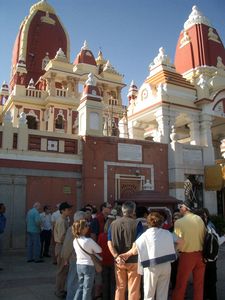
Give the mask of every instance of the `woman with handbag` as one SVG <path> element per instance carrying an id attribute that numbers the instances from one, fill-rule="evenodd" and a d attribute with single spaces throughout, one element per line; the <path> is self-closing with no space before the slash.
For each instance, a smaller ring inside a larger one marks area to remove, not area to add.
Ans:
<path id="1" fill-rule="evenodd" d="M 92 300 L 92 290 L 94 282 L 95 272 L 96 272 L 92 256 L 95 254 L 103 252 L 101 248 L 93 239 L 86 237 L 89 229 L 88 222 L 84 219 L 75 222 L 72 227 L 72 231 L 75 238 L 73 242 L 73 246 L 75 250 L 77 258 L 77 262 L 78 284 L 78 288 L 75 295 L 74 300 Z"/>

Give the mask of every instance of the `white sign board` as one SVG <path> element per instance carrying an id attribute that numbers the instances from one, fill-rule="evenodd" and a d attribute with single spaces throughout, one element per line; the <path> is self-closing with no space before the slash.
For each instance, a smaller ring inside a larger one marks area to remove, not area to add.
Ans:
<path id="1" fill-rule="evenodd" d="M 184 149 L 183 152 L 183 159 L 184 163 L 190 164 L 194 165 L 192 164 L 196 164 L 198 165 L 202 164 L 202 151 L 199 149 Z"/>
<path id="2" fill-rule="evenodd" d="M 119 160 L 131 161 L 142 162 L 142 146 L 140 145 L 128 144 L 118 143 L 118 160 Z"/>

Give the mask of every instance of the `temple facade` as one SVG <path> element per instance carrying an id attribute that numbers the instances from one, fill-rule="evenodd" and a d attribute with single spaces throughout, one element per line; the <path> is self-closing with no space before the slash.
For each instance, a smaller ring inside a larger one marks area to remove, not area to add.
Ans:
<path id="1" fill-rule="evenodd" d="M 214 214 L 224 214 L 225 196 L 224 186 L 225 168 L 225 48 L 216 30 L 205 16 L 194 6 L 178 39 L 174 63 L 170 59 L 163 47 L 159 47 L 159 52 L 149 66 L 149 74 L 139 89 L 133 80 L 128 89 L 128 107 L 122 105 L 121 90 L 126 86 L 123 77 L 103 55 L 100 50 L 96 58 L 85 40 L 79 54 L 70 53 L 70 40 L 67 32 L 52 6 L 47 1 L 41 0 L 32 6 L 28 15 L 21 24 L 13 49 L 10 83 L 2 83 L 0 94 L 0 200 L 6 204 L 8 221 L 6 247 L 18 248 L 25 246 L 25 213 L 36 201 L 53 206 L 59 202 L 66 201 L 73 203 L 75 209 L 79 209 L 86 203 L 92 203 L 98 206 L 104 201 L 122 201 L 138 193 L 138 200 L 142 205 L 174 208 L 177 200 L 191 199 L 195 207 L 206 207 Z"/>

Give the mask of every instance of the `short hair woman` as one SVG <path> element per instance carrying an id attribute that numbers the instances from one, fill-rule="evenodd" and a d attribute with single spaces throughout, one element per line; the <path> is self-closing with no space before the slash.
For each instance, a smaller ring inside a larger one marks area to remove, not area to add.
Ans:
<path id="1" fill-rule="evenodd" d="M 78 288 L 75 295 L 74 300 L 92 300 L 92 290 L 94 282 L 95 274 L 95 269 L 94 264 L 91 257 L 88 253 L 93 254 L 97 253 L 101 253 L 102 251 L 101 247 L 92 239 L 87 237 L 86 236 L 88 232 L 89 228 L 87 221 L 84 219 L 77 221 L 72 225 L 72 231 L 75 238 L 73 242 L 73 246 L 75 250 L 77 258 L 77 262 L 78 284 Z"/>
<path id="2" fill-rule="evenodd" d="M 147 220 L 149 227 L 134 243 L 132 249 L 127 252 L 128 253 L 121 254 L 121 258 L 125 260 L 130 256 L 138 253 L 139 261 L 140 261 L 144 276 L 144 299 L 167 300 L 168 296 L 168 291 L 170 279 L 171 266 L 171 262 L 176 259 L 176 253 L 172 234 L 168 230 L 162 229 L 162 227 L 164 220 L 163 216 L 157 212 L 153 212 L 148 215 Z"/>

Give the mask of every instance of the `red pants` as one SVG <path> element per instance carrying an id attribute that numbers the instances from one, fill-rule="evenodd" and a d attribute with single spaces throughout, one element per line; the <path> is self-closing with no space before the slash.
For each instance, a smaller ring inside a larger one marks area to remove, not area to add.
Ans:
<path id="1" fill-rule="evenodd" d="M 179 257 L 178 271 L 177 274 L 176 281 L 176 285 L 172 295 L 172 300 L 183 300 L 184 298 L 187 285 L 187 283 L 192 272 L 193 274 L 193 281 L 194 293 L 193 300 L 203 300 L 204 275 L 205 269 L 205 264 L 202 257 L 202 252 L 198 251 L 200 252 L 181 253 Z"/>

